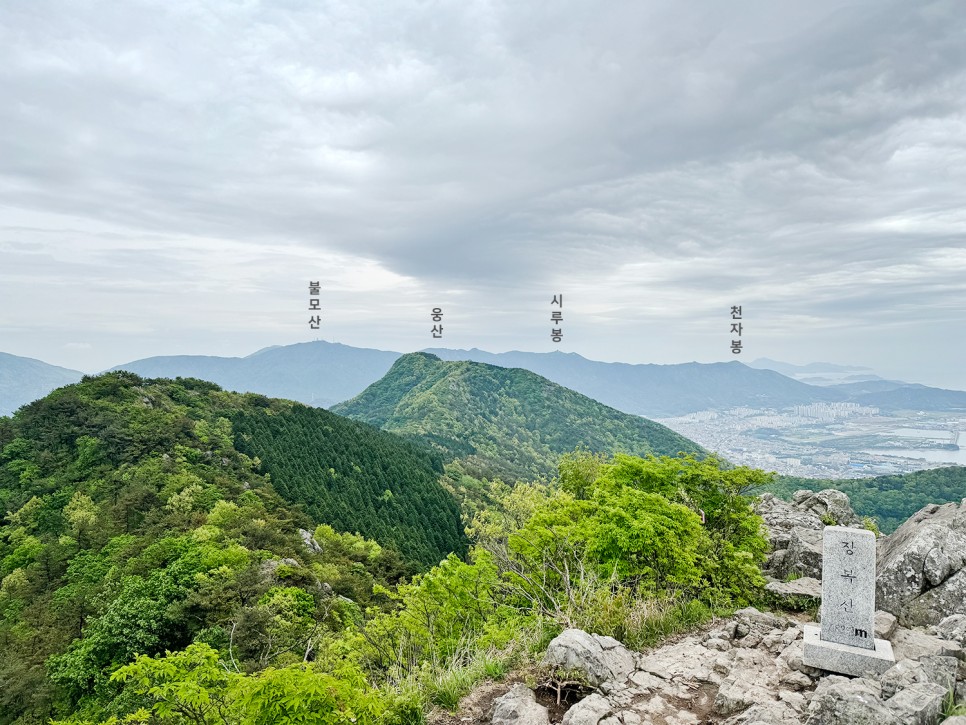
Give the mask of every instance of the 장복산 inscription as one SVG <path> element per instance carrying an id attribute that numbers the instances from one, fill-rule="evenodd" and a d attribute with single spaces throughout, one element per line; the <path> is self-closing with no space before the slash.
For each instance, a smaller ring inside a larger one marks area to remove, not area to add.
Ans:
<path id="1" fill-rule="evenodd" d="M 875 536 L 871 531 L 837 526 L 829 526 L 824 529 L 823 547 L 821 625 L 821 640 L 874 650 L 874 638 L 876 545 Z"/>

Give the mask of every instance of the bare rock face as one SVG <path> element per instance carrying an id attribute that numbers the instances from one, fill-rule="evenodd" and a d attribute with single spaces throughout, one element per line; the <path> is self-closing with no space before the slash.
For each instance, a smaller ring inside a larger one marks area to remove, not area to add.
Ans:
<path id="1" fill-rule="evenodd" d="M 322 553 L 322 547 L 316 540 L 311 532 L 305 529 L 299 528 L 298 532 L 307 550 L 313 553 Z"/>
<path id="2" fill-rule="evenodd" d="M 549 717 L 547 708 L 537 703 L 534 693 L 522 683 L 517 683 L 504 695 L 494 701 L 490 716 L 493 725 L 549 725 Z"/>
<path id="3" fill-rule="evenodd" d="M 852 509 L 846 494 L 832 488 L 817 492 L 803 490 L 796 492 L 790 504 L 768 493 L 762 495 L 755 510 L 763 519 L 768 530 L 772 552 L 766 561 L 765 572 L 778 579 L 784 579 L 791 575 L 820 579 L 822 555 L 822 531 L 826 525 L 860 526 L 861 522 Z"/>
<path id="4" fill-rule="evenodd" d="M 883 697 L 891 698 L 899 692 L 918 683 L 931 683 L 940 686 L 944 693 L 948 693 L 955 687 L 958 668 L 958 661 L 952 657 L 931 655 L 925 656 L 919 660 L 901 660 L 883 674 L 880 682 L 882 689 Z"/>
<path id="5" fill-rule="evenodd" d="M 925 683 L 914 683 L 887 700 L 887 706 L 896 713 L 901 722 L 911 725 L 933 725 L 939 721 L 942 713 L 943 701 L 948 691 L 938 684 L 927 682 Z"/>
<path id="6" fill-rule="evenodd" d="M 790 538 L 786 556 L 783 561 L 783 570 L 775 573 L 786 576 L 794 575 L 821 580 L 823 553 L 823 531 L 803 528 L 793 528 L 790 533 Z"/>
<path id="7" fill-rule="evenodd" d="M 761 516 L 769 530 L 773 550 L 782 550 L 787 549 L 791 530 L 795 528 L 806 528 L 820 530 L 824 525 L 820 516 L 793 503 L 786 502 L 770 493 L 765 493 L 761 497 L 756 507 L 756 513 Z"/>
<path id="8" fill-rule="evenodd" d="M 940 506 L 933 504 L 924 508 L 900 526 L 895 533 L 885 538 L 878 553 L 878 567 L 876 594 L 878 607 L 894 614 L 903 626 L 936 625 L 945 618 L 957 614 L 966 615 L 966 501 L 959 505 L 951 503 Z"/>
<path id="9" fill-rule="evenodd" d="M 796 492 L 793 496 L 793 500 L 799 508 L 810 512 L 816 515 L 825 523 L 841 526 L 861 527 L 861 522 L 852 509 L 847 495 L 840 491 L 833 489 L 826 489 L 816 493 L 805 490 Z"/>
<path id="10" fill-rule="evenodd" d="M 567 629 L 551 641 L 544 658 L 544 664 L 554 666 L 564 670 L 573 670 L 579 672 L 590 685 L 596 687 L 607 681 L 622 683 L 635 668 L 635 661 L 631 652 L 615 639 L 587 633 L 576 629 Z"/>
<path id="11" fill-rule="evenodd" d="M 934 629 L 934 633 L 941 638 L 954 641 L 966 647 L 966 614 L 954 614 L 943 619 Z"/>
<path id="12" fill-rule="evenodd" d="M 961 660 L 966 658 L 962 645 L 955 641 L 932 635 L 920 629 L 908 629 L 900 626 L 896 628 L 890 638 L 897 661 L 903 659 L 918 660 L 926 656 L 950 656 Z"/>
<path id="13" fill-rule="evenodd" d="M 596 725 L 614 712 L 613 706 L 604 696 L 594 693 L 582 700 L 567 711 L 562 721 L 562 725 Z"/>
<path id="14" fill-rule="evenodd" d="M 803 623 L 748 607 L 729 618 L 644 654 L 634 655 L 613 639 L 568 629 L 550 644 L 545 661 L 565 669 L 578 670 L 597 682 L 597 691 L 570 708 L 561 725 L 697 725 L 708 722 L 728 725 L 939 725 L 944 701 L 951 691 L 966 697 L 966 665 L 959 642 L 883 621 L 882 629 L 892 641 L 899 661 L 880 677 L 847 678 L 803 665 Z M 951 618 L 935 629 L 938 634 L 956 635 L 966 619 Z"/>
<path id="15" fill-rule="evenodd" d="M 816 689 L 809 705 L 806 725 L 906 725 L 881 699 L 881 688 L 874 680 L 863 678 L 851 679 L 843 676 L 831 675 L 822 680 Z"/>

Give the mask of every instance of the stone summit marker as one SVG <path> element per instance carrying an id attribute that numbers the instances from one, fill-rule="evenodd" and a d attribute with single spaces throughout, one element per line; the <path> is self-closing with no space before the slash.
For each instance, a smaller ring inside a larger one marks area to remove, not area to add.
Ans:
<path id="1" fill-rule="evenodd" d="M 805 625 L 803 664 L 847 675 L 860 676 L 869 672 L 880 674 L 896 663 L 890 642 L 874 637 L 876 550 L 875 534 L 868 530 L 828 525 L 823 531 L 823 544 L 821 625 Z"/>

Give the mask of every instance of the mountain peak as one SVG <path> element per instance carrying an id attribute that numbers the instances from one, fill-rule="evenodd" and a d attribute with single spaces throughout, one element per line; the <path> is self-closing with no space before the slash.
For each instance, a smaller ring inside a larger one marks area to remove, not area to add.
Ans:
<path id="1" fill-rule="evenodd" d="M 354 398 L 333 408 L 335 412 L 402 435 L 426 440 L 450 460 L 459 460 L 469 474 L 489 478 L 530 479 L 553 474 L 559 456 L 581 446 L 596 452 L 624 451 L 638 455 L 677 455 L 680 451 L 702 453 L 700 446 L 657 423 L 616 410 L 522 368 L 510 368 L 470 361 L 444 361 L 429 353 L 414 353 L 402 356 L 385 376 Z"/>

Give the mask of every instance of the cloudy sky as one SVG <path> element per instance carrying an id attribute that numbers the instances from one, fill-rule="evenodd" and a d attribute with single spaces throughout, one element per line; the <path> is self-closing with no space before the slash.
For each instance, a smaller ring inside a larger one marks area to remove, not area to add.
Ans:
<path id="1" fill-rule="evenodd" d="M 158 353 L 244 355 L 268 345 L 323 339 L 404 352 L 430 346 L 574 351 L 595 359 L 649 362 L 744 360 L 763 356 L 799 363 L 822 360 L 871 366 L 882 375 L 966 389 L 966 8 L 960 0 L 811 0 L 792 4 L 763 0 L 491 1 L 137 0 L 122 2 L 32 0 L 0 4 L 0 350 L 90 372 Z M 321 281 L 322 330 L 309 330 L 308 281 Z M 742 354 L 731 353 L 730 306 L 743 306 Z M 551 297 L 563 293 L 563 341 L 551 342 Z M 444 339 L 431 338 L 431 308 L 443 308 Z"/>

